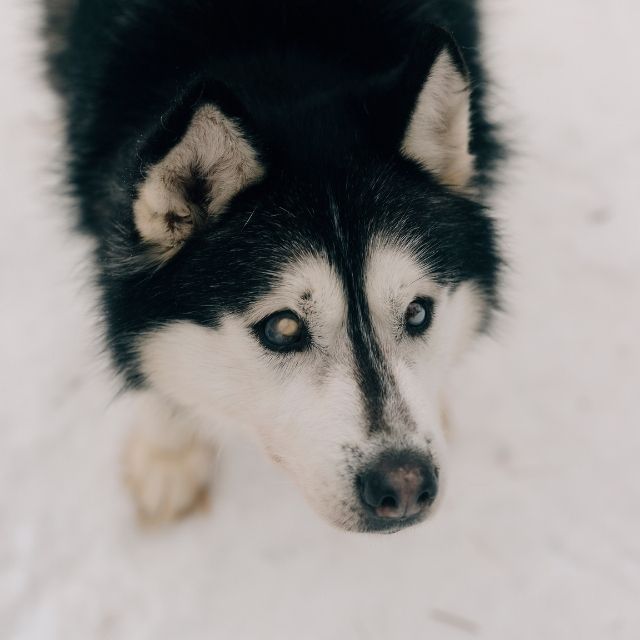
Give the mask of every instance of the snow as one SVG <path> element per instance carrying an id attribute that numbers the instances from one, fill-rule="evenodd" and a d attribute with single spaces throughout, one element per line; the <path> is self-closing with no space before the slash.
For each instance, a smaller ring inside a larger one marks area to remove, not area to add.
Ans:
<path id="1" fill-rule="evenodd" d="M 487 56 L 496 80 L 495 102 L 517 152 L 496 199 L 511 264 L 507 313 L 494 338 L 481 341 L 455 377 L 452 390 L 455 423 L 452 480 L 444 508 L 432 522 L 394 536 L 363 536 L 333 531 L 309 510 L 296 488 L 251 445 L 231 439 L 223 452 L 210 511 L 168 528 L 140 529 L 119 477 L 119 454 L 129 418 L 130 400 L 119 395 L 104 363 L 92 310 L 95 297 L 88 282 L 87 242 L 71 233 L 69 209 L 54 168 L 61 157 L 57 103 L 39 76 L 36 2 L 5 0 L 0 11 L 1 120 L 0 390 L 0 637 L 12 639 L 290 639 L 486 638 L 494 640 L 631 639 L 640 638 L 640 339 L 640 244 L 640 99 L 637 77 L 639 5 L 635 0 L 486 1 Z"/>

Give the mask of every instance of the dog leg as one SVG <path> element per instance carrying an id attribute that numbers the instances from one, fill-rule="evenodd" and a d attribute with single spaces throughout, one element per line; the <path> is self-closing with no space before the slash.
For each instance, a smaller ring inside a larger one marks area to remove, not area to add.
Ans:
<path id="1" fill-rule="evenodd" d="M 443 392 L 440 393 L 440 410 L 442 427 L 445 439 L 450 444 L 454 437 L 451 416 L 450 404 L 447 395 Z"/>
<path id="2" fill-rule="evenodd" d="M 124 474 L 126 483 L 135 501 L 140 517 L 144 522 L 163 523 L 182 517 L 206 505 L 216 451 L 215 447 L 198 436 L 198 423 L 189 415 L 151 391 L 141 393 L 139 415 L 125 446 L 124 457 Z"/>

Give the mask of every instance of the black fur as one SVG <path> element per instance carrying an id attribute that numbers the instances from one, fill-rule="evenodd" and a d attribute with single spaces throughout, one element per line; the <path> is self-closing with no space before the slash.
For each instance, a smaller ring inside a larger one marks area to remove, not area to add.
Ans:
<path id="1" fill-rule="evenodd" d="M 384 365 L 371 332 L 362 287 L 362 262 L 367 242 L 375 232 L 400 234 L 417 239 L 423 260 L 441 282 L 454 284 L 473 279 L 493 303 L 499 264 L 493 225 L 481 204 L 450 192 L 399 153 L 400 140 L 430 66 L 442 46 L 450 47 L 461 69 L 466 62 L 473 88 L 473 151 L 477 158 L 477 184 L 485 190 L 501 150 L 483 110 L 484 82 L 478 54 L 478 19 L 474 0 L 67 0 L 68 14 L 61 14 L 59 0 L 49 26 L 57 30 L 50 58 L 52 73 L 66 100 L 71 183 L 81 207 L 81 226 L 95 236 L 109 340 L 116 363 L 133 385 L 142 382 L 135 358 L 135 337 L 170 320 L 187 319 L 213 327 L 222 310 L 241 310 L 268 290 L 280 266 L 297 253 L 312 247 L 325 253 L 343 275 L 350 302 L 350 334 L 358 355 L 363 397 L 381 399 L 370 406 L 371 424 L 383 421 Z M 200 228 L 171 260 L 159 268 L 137 259 L 145 251 L 132 220 L 132 199 L 148 165 L 162 157 L 182 135 L 196 104 L 213 100 L 225 113 L 239 118 L 267 166 L 266 179 L 237 196 L 222 215 Z M 454 33 L 462 57 L 446 34 L 433 24 Z"/>

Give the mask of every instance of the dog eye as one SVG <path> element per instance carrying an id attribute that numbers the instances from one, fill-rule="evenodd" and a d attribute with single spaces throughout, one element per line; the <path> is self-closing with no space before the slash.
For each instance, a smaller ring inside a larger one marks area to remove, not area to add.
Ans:
<path id="1" fill-rule="evenodd" d="M 307 334 L 302 320 L 294 313 L 288 310 L 284 310 L 276 313 L 270 316 L 263 321 L 258 328 L 258 333 L 264 345 L 268 348 L 277 351 L 299 350 L 305 346 Z"/>
<path id="2" fill-rule="evenodd" d="M 417 335 L 424 332 L 430 325 L 432 321 L 434 302 L 430 297 L 425 299 L 417 299 L 411 302 L 408 306 L 405 313 L 405 324 L 408 332 L 412 335 Z"/>

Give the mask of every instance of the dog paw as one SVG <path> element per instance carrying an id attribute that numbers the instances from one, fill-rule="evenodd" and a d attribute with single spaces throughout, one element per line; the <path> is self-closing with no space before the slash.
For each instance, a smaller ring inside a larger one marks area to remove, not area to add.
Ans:
<path id="1" fill-rule="evenodd" d="M 194 439 L 184 443 L 177 447 L 163 447 L 143 433 L 133 433 L 126 444 L 124 459 L 124 471 L 125 481 L 135 501 L 140 518 L 143 522 L 152 524 L 165 523 L 179 518 L 206 507 L 208 502 L 208 492 L 215 455 L 215 448 Z"/>

